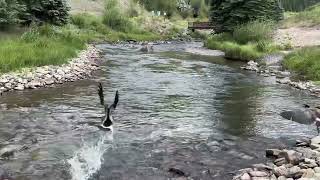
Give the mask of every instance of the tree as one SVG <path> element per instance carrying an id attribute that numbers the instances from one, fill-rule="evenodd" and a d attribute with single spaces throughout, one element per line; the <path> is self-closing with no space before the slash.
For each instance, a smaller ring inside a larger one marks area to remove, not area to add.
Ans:
<path id="1" fill-rule="evenodd" d="M 267 20 L 278 21 L 283 18 L 283 10 L 280 5 L 279 0 L 211 0 L 210 20 L 214 27 L 215 33 L 228 32 L 232 32 L 234 28 L 241 24 L 245 24 L 252 21 L 261 20 Z"/>
<path id="2" fill-rule="evenodd" d="M 48 23 L 56 25 L 62 25 L 67 23 L 70 9 L 67 4 L 65 0 L 19 0 L 22 5 L 23 3 L 26 7 L 26 11 L 21 13 L 20 17 L 24 22 L 24 23 L 29 25 L 33 22 L 38 23 L 36 24 Z"/>
<path id="3" fill-rule="evenodd" d="M 18 16 L 21 11 L 23 11 L 24 8 L 15 0 L 0 0 L 0 28 L 2 29 L 19 22 L 19 20 Z"/>

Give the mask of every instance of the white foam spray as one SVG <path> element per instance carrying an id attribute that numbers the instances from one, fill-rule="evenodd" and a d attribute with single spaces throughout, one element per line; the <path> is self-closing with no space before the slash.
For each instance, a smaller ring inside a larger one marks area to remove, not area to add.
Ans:
<path id="1" fill-rule="evenodd" d="M 105 140 L 108 139 L 112 141 L 113 139 L 113 134 L 102 134 L 96 143 L 88 143 L 84 142 L 82 147 L 77 151 L 75 153 L 73 157 L 67 161 L 70 165 L 70 171 L 72 178 L 72 180 L 87 180 L 95 173 L 100 169 L 103 162 L 103 154 L 113 145 L 109 144 L 105 144 Z"/>

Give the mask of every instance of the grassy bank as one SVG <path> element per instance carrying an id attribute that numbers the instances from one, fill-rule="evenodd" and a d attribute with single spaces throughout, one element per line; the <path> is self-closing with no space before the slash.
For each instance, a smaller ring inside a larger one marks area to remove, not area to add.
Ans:
<path id="1" fill-rule="evenodd" d="M 320 81 L 320 47 L 308 47 L 295 51 L 296 52 L 290 54 L 285 57 L 284 66 L 291 71 L 295 72 L 296 73 L 303 79 L 316 81 Z"/>
<path id="2" fill-rule="evenodd" d="M 311 27 L 320 24 L 320 4 L 313 6 L 301 12 L 296 13 L 290 12 L 288 12 L 284 15 L 286 16 L 285 19 L 282 24 L 284 25 L 281 25 L 285 28 L 292 27 L 299 27 L 297 26 L 304 27 Z"/>
<path id="3" fill-rule="evenodd" d="M 76 56 L 78 50 L 82 50 L 86 47 L 86 43 L 90 38 L 89 34 L 81 33 L 75 29 L 68 27 L 61 28 L 57 28 L 50 26 L 45 26 L 41 27 L 32 29 L 25 33 L 20 37 L 9 38 L 0 40 L 1 45 L 0 48 L 0 72 L 3 73 L 19 69 L 24 67 L 28 67 L 48 65 L 56 65 L 66 63 L 68 59 Z"/>
<path id="4" fill-rule="evenodd" d="M 252 22 L 245 25 L 242 25 L 236 28 L 233 33 L 225 33 L 213 35 L 206 40 L 205 46 L 211 49 L 221 50 L 225 52 L 227 58 L 245 61 L 253 60 L 257 60 L 267 54 L 273 52 L 277 51 L 280 47 L 275 46 L 272 42 L 272 35 L 274 28 L 273 23 L 269 22 L 261 22 L 255 21 L 257 22 Z"/>

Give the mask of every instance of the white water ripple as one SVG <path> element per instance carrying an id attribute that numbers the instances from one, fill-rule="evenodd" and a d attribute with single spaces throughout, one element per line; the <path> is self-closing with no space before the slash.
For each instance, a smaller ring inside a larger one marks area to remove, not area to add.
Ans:
<path id="1" fill-rule="evenodd" d="M 83 147 L 77 151 L 75 153 L 73 157 L 67 161 L 70 165 L 70 171 L 72 178 L 72 180 L 87 180 L 95 173 L 100 169 L 103 162 L 103 155 L 111 146 L 111 144 L 105 144 L 105 140 L 108 139 L 112 141 L 113 139 L 113 135 L 111 134 L 102 134 L 96 143 L 84 143 Z"/>

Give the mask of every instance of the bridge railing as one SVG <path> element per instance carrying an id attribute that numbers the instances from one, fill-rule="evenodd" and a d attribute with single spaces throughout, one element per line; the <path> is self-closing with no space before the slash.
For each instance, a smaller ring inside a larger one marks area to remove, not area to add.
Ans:
<path id="1" fill-rule="evenodd" d="M 188 22 L 188 29 L 193 29 L 191 30 L 198 29 L 213 29 L 213 27 L 210 22 Z"/>

